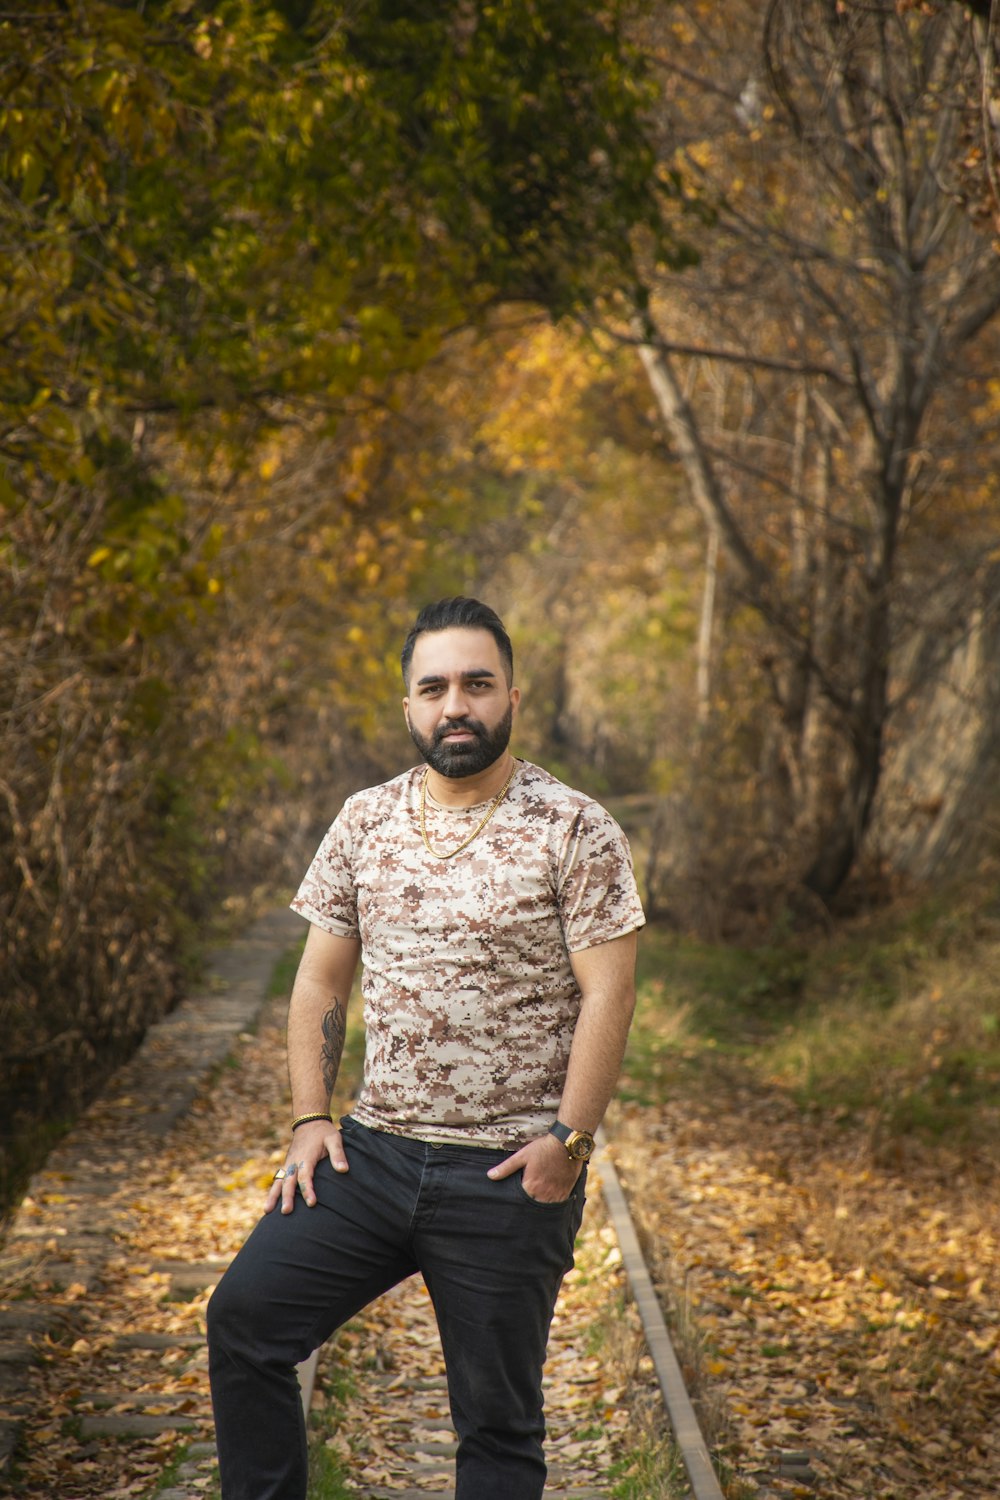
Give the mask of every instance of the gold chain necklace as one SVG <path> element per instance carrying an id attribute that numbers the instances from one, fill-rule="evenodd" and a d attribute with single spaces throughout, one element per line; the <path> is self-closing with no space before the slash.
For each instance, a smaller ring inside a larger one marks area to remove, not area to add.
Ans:
<path id="1" fill-rule="evenodd" d="M 427 786 L 430 767 L 425 771 L 421 786 L 419 817 L 421 834 L 425 848 L 432 857 L 443 860 L 452 858 L 468 846 L 482 830 L 493 816 L 506 794 L 514 777 L 518 764 L 515 760 L 505 783 L 491 803 L 482 819 L 468 836 L 453 849 L 446 851 L 437 850 L 431 845 L 426 828 L 426 808 Z"/>

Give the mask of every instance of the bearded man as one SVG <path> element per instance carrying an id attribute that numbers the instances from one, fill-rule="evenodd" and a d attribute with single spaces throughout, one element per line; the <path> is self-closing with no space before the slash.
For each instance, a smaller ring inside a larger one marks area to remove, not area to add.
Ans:
<path id="1" fill-rule="evenodd" d="M 263 1217 L 216 1290 L 209 1307 L 209 1347 L 223 1500 L 305 1500 L 306 1438 L 294 1367 L 372 1300 L 413 1273 L 423 1274 L 438 1319 L 456 1433 L 456 1500 L 540 1500 L 545 1482 L 542 1370 L 553 1309 L 582 1219 L 587 1160 L 618 1076 L 634 1004 L 635 934 L 644 921 L 625 836 L 604 808 L 508 750 L 518 700 L 510 639 L 496 612 L 475 599 L 444 599 L 422 610 L 403 645 L 404 715 L 424 764 L 348 799 L 323 841 L 292 905 L 311 923 L 288 1009 L 288 1060 L 294 1114 L 287 1157 L 265 1199 Z M 329 1111 L 344 1041 L 346 1008 L 360 957 L 366 1043 L 363 1085 L 350 1115 L 334 1124 Z"/>

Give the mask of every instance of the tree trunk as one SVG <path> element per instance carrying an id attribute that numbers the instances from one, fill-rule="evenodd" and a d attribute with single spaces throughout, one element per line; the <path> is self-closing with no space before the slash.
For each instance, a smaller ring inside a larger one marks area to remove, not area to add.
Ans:
<path id="1" fill-rule="evenodd" d="M 748 544 L 731 510 L 719 478 L 705 449 L 692 408 L 684 396 L 669 358 L 658 345 L 656 329 L 648 317 L 635 324 L 640 340 L 638 351 L 661 415 L 677 451 L 695 503 L 709 527 L 717 531 L 727 553 L 738 568 L 752 600 L 757 607 L 763 609 L 769 580 L 768 572 Z"/>
<path id="2" fill-rule="evenodd" d="M 711 661 L 715 598 L 717 589 L 719 544 L 718 530 L 714 525 L 709 527 L 706 551 L 705 572 L 697 647 L 697 718 L 699 725 L 704 726 L 709 720 L 711 708 Z"/>
<path id="3" fill-rule="evenodd" d="M 871 818 L 882 767 L 883 740 L 888 711 L 888 687 L 890 642 L 888 591 L 881 577 L 868 606 L 858 687 L 859 701 L 849 729 L 854 757 L 834 816 L 821 833 L 818 852 L 804 879 L 805 886 L 826 902 L 836 895 L 852 869 Z"/>

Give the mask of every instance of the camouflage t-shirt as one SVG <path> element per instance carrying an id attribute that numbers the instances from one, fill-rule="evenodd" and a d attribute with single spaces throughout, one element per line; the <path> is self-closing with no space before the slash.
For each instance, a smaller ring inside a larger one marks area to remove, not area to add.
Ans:
<path id="1" fill-rule="evenodd" d="M 505 798 L 484 829 L 453 859 L 433 858 L 424 847 L 418 819 L 423 766 L 350 797 L 325 837 L 291 906 L 330 934 L 361 938 L 366 1049 L 363 1086 L 353 1113 L 365 1125 L 431 1142 L 509 1147 L 546 1131 L 557 1115 L 581 996 L 568 956 L 634 930 L 644 923 L 626 838 L 601 805 L 564 785 L 538 766 L 520 762 Z M 434 849 L 454 849 L 477 826 L 489 803 L 462 809 L 445 808 L 427 797 L 427 833 Z"/>

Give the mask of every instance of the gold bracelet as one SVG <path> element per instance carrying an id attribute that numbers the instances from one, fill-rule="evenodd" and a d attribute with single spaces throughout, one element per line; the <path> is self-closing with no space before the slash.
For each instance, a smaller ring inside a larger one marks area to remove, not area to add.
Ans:
<path id="1" fill-rule="evenodd" d="M 314 1113 L 307 1113 L 293 1119 L 291 1128 L 293 1132 L 302 1124 L 314 1121 L 321 1120 L 332 1123 L 332 1115 L 328 1112 L 316 1112 Z"/>

